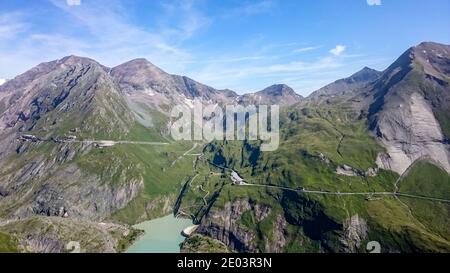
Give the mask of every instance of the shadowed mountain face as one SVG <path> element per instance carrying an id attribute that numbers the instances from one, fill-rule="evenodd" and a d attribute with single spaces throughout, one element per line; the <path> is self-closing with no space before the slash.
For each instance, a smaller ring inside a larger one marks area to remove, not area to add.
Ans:
<path id="1" fill-rule="evenodd" d="M 71 225 L 78 225 L 74 236 L 99 236 L 101 244 L 97 251 L 119 251 L 119 241 L 128 240 L 131 230 L 128 225 L 170 213 L 174 209 L 177 213 L 194 216 L 200 225 L 199 232 L 223 243 L 237 251 L 272 252 L 325 251 L 365 251 L 364 243 L 368 238 L 385 239 L 388 251 L 442 251 L 450 248 L 446 219 L 435 223 L 422 214 L 425 209 L 414 203 L 410 204 L 412 213 L 422 218 L 420 225 L 411 212 L 392 197 L 369 197 L 305 195 L 295 190 L 304 188 L 320 192 L 392 192 L 399 176 L 416 167 L 415 162 L 422 159 L 428 162 L 419 166 L 426 171 L 413 171 L 406 189 L 423 189 L 417 174 L 429 171 L 446 181 L 449 172 L 450 100 L 450 46 L 431 43 L 424 43 L 408 50 L 386 70 L 381 73 L 367 67 L 345 79 L 339 80 L 303 98 L 286 85 L 278 84 L 252 94 L 239 95 L 229 90 L 217 90 L 186 77 L 168 74 L 144 59 L 136 59 L 110 69 L 91 59 L 72 56 L 39 65 L 0 86 L 0 232 L 16 236 L 24 250 L 26 246 L 33 251 L 61 251 Z M 282 107 L 280 115 L 280 149 L 272 153 L 262 152 L 257 141 L 203 143 L 202 150 L 198 144 L 173 142 L 167 132 L 170 108 L 178 103 L 194 108 L 194 99 L 207 104 L 278 104 Z M 168 141 L 168 145 L 159 147 L 123 144 L 103 149 L 93 144 L 101 140 Z M 232 186 L 226 167 L 235 170 L 249 183 L 272 184 L 274 188 Z M 446 185 L 427 183 L 427 193 L 446 192 Z M 430 211 L 442 219 L 442 211 L 448 212 L 448 208 L 440 205 Z M 50 234 L 42 233 L 41 228 L 60 227 Z M 185 182 L 198 175 L 196 187 Z M 193 159 L 190 153 L 203 155 Z"/>

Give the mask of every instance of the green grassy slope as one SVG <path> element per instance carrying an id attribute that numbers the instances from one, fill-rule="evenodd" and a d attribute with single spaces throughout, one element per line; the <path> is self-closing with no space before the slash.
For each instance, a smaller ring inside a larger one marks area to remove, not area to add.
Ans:
<path id="1" fill-rule="evenodd" d="M 8 234 L 1 232 L 0 233 L 0 253 L 15 253 L 19 252 L 18 246 L 17 245 L 17 241 L 15 238 Z"/>
<path id="2" fill-rule="evenodd" d="M 399 183 L 400 192 L 404 193 L 435 197 L 445 199 L 450 199 L 450 177 L 446 171 L 430 162 L 424 161 L 418 161 L 407 175 Z M 431 231 L 436 233 L 440 236 L 450 242 L 450 232 L 449 228 L 450 224 L 450 203 L 435 202 L 423 200 L 421 201 L 409 198 L 402 198 L 402 201 L 410 207 L 411 211 L 415 218 L 428 228 Z"/>

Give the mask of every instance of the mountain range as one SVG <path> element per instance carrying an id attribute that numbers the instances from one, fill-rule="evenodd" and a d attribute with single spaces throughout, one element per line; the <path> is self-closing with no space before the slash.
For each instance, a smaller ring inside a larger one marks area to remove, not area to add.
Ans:
<path id="1" fill-rule="evenodd" d="M 450 250 L 449 210 L 450 186 L 450 46 L 426 41 L 409 49 L 384 71 L 377 71 L 366 67 L 349 77 L 327 85 L 304 98 L 287 85 L 277 84 L 255 93 L 242 95 L 230 90 L 217 90 L 187 77 L 169 74 L 144 59 L 136 59 L 110 69 L 89 58 L 71 56 L 39 65 L 0 86 L 0 250 L 26 252 L 64 252 L 66 241 L 83 241 L 86 252 L 121 252 L 141 233 L 130 225 L 171 213 L 191 218 L 199 226 L 196 236 L 187 239 L 182 247 L 187 251 L 209 251 L 197 248 L 192 239 L 220 241 L 231 251 L 244 252 L 366 252 L 365 244 L 370 241 L 380 241 L 385 252 L 446 252 Z M 169 135 L 171 108 L 179 103 L 194 108 L 194 99 L 210 104 L 277 104 L 281 106 L 280 126 L 281 136 L 280 148 L 275 152 L 262 152 L 258 141 L 175 142 Z M 249 185 L 237 187 L 230 178 L 230 171 L 238 173 Z M 111 147 L 103 147 L 105 141 L 116 141 Z M 145 141 L 165 145 L 138 145 Z M 193 187 L 194 178 L 199 184 Z"/>

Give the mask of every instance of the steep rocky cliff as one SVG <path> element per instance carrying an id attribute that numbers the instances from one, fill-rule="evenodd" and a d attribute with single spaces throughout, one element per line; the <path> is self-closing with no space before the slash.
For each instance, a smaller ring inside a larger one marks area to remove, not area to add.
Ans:
<path id="1" fill-rule="evenodd" d="M 232 203 L 227 203 L 222 210 L 215 210 L 209 213 L 208 217 L 204 219 L 198 231 L 199 233 L 207 235 L 224 243 L 231 248 L 241 252 L 255 252 L 256 248 L 255 241 L 256 235 L 254 230 L 250 230 L 239 224 L 238 219 L 239 221 L 243 213 L 252 209 L 252 208 L 249 202 L 244 200 L 239 200 Z"/>
<path id="2" fill-rule="evenodd" d="M 369 108 L 369 119 L 371 128 L 381 142 L 387 149 L 388 156 L 381 155 L 378 161 L 380 167 L 396 171 L 401 174 L 415 161 L 422 157 L 431 157 L 450 173 L 450 147 L 448 143 L 448 120 L 450 116 L 450 75 L 447 67 L 450 62 L 450 46 L 428 43 L 423 43 L 407 51 L 385 71 L 378 81 L 374 83 L 372 92 L 373 100 Z"/>

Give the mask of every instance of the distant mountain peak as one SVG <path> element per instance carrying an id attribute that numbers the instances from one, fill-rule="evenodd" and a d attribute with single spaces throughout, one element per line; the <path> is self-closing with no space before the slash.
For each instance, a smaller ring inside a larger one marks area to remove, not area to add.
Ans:
<path id="1" fill-rule="evenodd" d="M 370 72 L 381 73 L 381 72 L 375 69 L 365 66 L 362 70 L 358 71 L 361 72 Z"/>
<path id="2" fill-rule="evenodd" d="M 213 102 L 224 102 L 231 98 L 237 97 L 237 94 L 231 91 L 221 92 L 209 86 L 200 83 L 186 76 L 173 75 L 166 72 L 156 66 L 146 59 L 142 58 L 138 58 L 127 62 L 113 68 L 110 74 L 116 83 L 118 83 L 122 91 L 129 93 L 134 93 L 137 97 L 136 92 L 143 92 L 152 95 L 155 104 L 168 103 L 184 103 L 186 99 L 202 99 Z M 147 97 L 146 100 L 152 100 Z"/>
<path id="3" fill-rule="evenodd" d="M 131 60 L 120 65 L 118 66 L 123 66 L 121 65 L 128 66 L 144 66 L 157 68 L 157 66 L 155 65 L 147 59 L 145 58 L 137 58 L 132 60 Z"/>
<path id="4" fill-rule="evenodd" d="M 368 67 L 367 66 L 362 69 L 349 77 L 349 78 L 343 80 L 345 80 L 355 82 L 362 82 L 371 81 L 376 79 L 383 73 L 381 72 L 376 70 Z"/>
<path id="5" fill-rule="evenodd" d="M 138 86 L 142 85 L 143 88 L 146 83 L 148 83 L 159 81 L 167 81 L 170 77 L 170 75 L 161 69 L 154 65 L 146 59 L 142 58 L 138 58 L 124 63 L 112 68 L 111 75 L 117 79 L 122 82 L 127 82 L 133 85 Z"/>
<path id="6" fill-rule="evenodd" d="M 295 92 L 292 88 L 285 84 L 275 84 L 262 90 L 255 93 L 246 94 L 240 97 L 239 101 L 245 104 L 250 104 L 248 103 L 257 104 L 269 104 L 290 105 L 294 104 L 303 100 L 303 97 Z"/>
<path id="7" fill-rule="evenodd" d="M 442 75 L 450 76 L 450 45 L 441 44 L 433 42 L 423 42 L 408 49 L 392 64 L 382 73 L 386 76 L 383 76 L 386 80 L 392 77 L 392 75 L 396 74 L 398 79 L 400 79 L 413 69 L 422 71 L 426 74 L 440 79 L 446 81 L 446 78 Z M 402 73 L 398 75 L 398 71 L 402 71 Z"/>
<path id="8" fill-rule="evenodd" d="M 266 88 L 261 91 L 257 92 L 257 94 L 263 94 L 271 96 L 278 96 L 293 95 L 297 95 L 299 96 L 292 88 L 285 84 L 275 84 Z"/>
<path id="9" fill-rule="evenodd" d="M 145 72 L 161 74 L 169 74 L 164 71 L 152 63 L 148 60 L 144 58 L 137 58 L 124 63 L 117 66 L 112 69 L 115 70 L 132 70 L 136 71 L 141 70 L 145 70 Z"/>
<path id="10" fill-rule="evenodd" d="M 56 61 L 57 64 L 75 65 L 78 64 L 85 64 L 94 63 L 100 65 L 98 62 L 92 59 L 86 57 L 82 57 L 74 55 L 70 55 L 65 57 Z"/>
<path id="11" fill-rule="evenodd" d="M 446 47 L 446 45 L 434 42 L 429 41 L 426 41 L 422 42 L 414 47 L 412 48 L 427 48 L 442 47 Z"/>
<path id="12" fill-rule="evenodd" d="M 367 84 L 376 80 L 381 76 L 383 72 L 381 72 L 366 66 L 359 71 L 348 77 L 343 79 L 338 80 L 312 93 L 308 98 L 328 97 L 329 96 L 341 95 L 345 93 L 352 92 L 358 89 Z"/>

